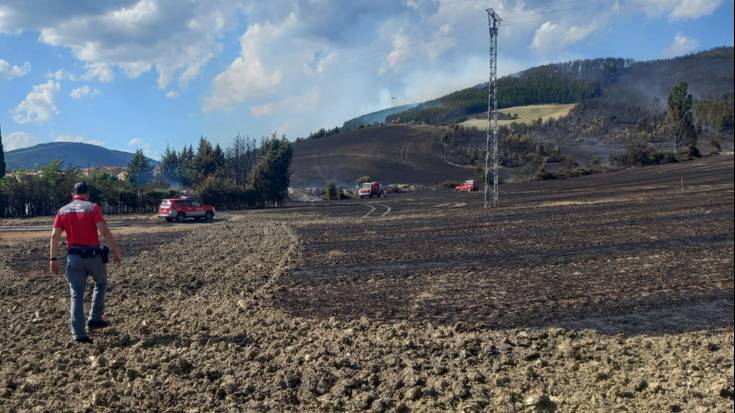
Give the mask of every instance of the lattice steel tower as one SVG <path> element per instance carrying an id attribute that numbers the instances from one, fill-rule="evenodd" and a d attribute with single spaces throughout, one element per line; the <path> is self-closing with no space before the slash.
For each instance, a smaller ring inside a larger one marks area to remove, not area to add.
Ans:
<path id="1" fill-rule="evenodd" d="M 500 22 L 503 21 L 492 8 L 486 10 L 488 15 L 489 35 L 489 70 L 488 93 L 488 110 L 487 114 L 488 124 L 486 136 L 485 179 L 484 207 L 487 208 L 490 202 L 494 208 L 498 205 L 498 149 L 497 126 L 497 40 Z"/>

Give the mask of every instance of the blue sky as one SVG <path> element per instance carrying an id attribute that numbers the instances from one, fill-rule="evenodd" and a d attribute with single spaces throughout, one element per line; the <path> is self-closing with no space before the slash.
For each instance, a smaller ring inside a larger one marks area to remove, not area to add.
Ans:
<path id="1" fill-rule="evenodd" d="M 277 131 L 292 139 L 322 127 L 338 126 L 348 118 L 394 105 L 422 101 L 483 81 L 487 75 L 487 26 L 484 8 L 493 6 L 503 19 L 499 44 L 499 72 L 506 74 L 544 63 L 596 57 L 629 57 L 637 60 L 660 59 L 733 43 L 733 0 L 569 0 L 547 1 L 385 0 L 362 1 L 314 0 L 236 1 L 226 0 L 69 0 L 0 0 L 0 123 L 6 150 L 52 141 L 83 141 L 129 151 L 140 148 L 156 159 L 167 144 L 177 148 L 195 142 L 203 135 L 225 146 L 237 133 L 257 137 Z"/>

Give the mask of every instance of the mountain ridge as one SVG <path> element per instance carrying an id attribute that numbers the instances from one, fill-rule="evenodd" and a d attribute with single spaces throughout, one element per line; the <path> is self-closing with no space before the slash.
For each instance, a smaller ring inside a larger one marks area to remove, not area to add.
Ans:
<path id="1" fill-rule="evenodd" d="M 79 142 L 50 142 L 35 145 L 30 147 L 17 149 L 5 152 L 5 159 L 9 169 L 36 169 L 54 160 L 61 160 L 63 168 L 80 167 L 126 167 L 134 153 L 107 148 L 97 145 Z M 157 165 L 158 161 L 148 158 L 153 163 Z"/>
<path id="2" fill-rule="evenodd" d="M 732 46 L 723 46 L 671 58 L 636 61 L 632 59 L 615 57 L 584 59 L 535 66 L 498 79 L 498 108 L 535 104 L 558 103 L 575 103 L 584 98 L 598 97 L 604 94 L 617 97 L 625 95 L 645 99 L 645 103 L 652 104 L 654 96 L 664 101 L 671 88 L 681 77 L 686 77 L 689 84 L 690 91 L 696 99 L 719 98 L 733 90 L 733 58 L 734 50 Z M 459 122 L 467 115 L 487 111 L 487 81 L 463 88 L 426 101 L 414 103 L 412 107 L 402 110 L 407 104 L 355 117 L 347 121 L 353 126 L 375 124 L 375 114 L 385 115 L 383 123 L 412 123 L 449 124 Z M 691 72 L 693 66 L 697 71 Z"/>

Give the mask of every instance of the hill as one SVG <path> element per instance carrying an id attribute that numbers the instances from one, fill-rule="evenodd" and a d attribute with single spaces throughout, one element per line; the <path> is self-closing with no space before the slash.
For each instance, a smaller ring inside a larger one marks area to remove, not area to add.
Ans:
<path id="1" fill-rule="evenodd" d="M 77 142 L 52 142 L 35 145 L 31 147 L 18 149 L 6 152 L 5 159 L 9 169 L 33 169 L 44 165 L 53 160 L 61 160 L 64 168 L 73 167 L 99 167 L 103 166 L 114 167 L 126 167 L 134 154 L 127 152 L 109 149 L 95 145 Z M 151 162 L 158 163 L 152 159 Z"/>
<path id="2" fill-rule="evenodd" d="M 535 170 L 596 165 L 606 162 L 608 156 L 620 153 L 628 139 L 634 135 L 661 148 L 668 148 L 670 138 L 660 126 L 665 114 L 666 99 L 672 87 L 680 81 L 686 81 L 695 100 L 695 120 L 701 129 L 699 146 L 705 154 L 716 149 L 710 142 L 720 138 L 722 151 L 732 149 L 733 55 L 733 47 L 723 47 L 676 58 L 641 62 L 618 58 L 593 59 L 538 66 L 498 80 L 501 126 L 498 137 L 504 145 L 502 177 L 510 179 L 516 174 L 535 176 Z M 474 118 L 486 111 L 487 83 L 454 92 L 403 111 L 393 108 L 356 118 L 348 122 L 374 120 L 385 115 L 385 125 L 348 131 L 344 129 L 332 135 L 298 141 L 294 147 L 294 186 L 322 186 L 327 179 L 350 184 L 358 177 L 368 175 L 389 183 L 398 182 L 428 184 L 471 177 L 474 169 L 484 158 L 485 131 L 459 129 L 450 125 Z"/>
<path id="3" fill-rule="evenodd" d="M 354 130 L 362 126 L 372 125 L 378 123 L 384 123 L 388 116 L 408 110 L 412 109 L 419 104 L 407 104 L 386 109 L 370 113 L 356 117 L 344 122 L 343 127 L 344 130 Z"/>
<path id="4" fill-rule="evenodd" d="M 447 163 L 442 154 L 442 143 L 448 128 L 424 125 L 386 125 L 359 129 L 317 139 L 299 141 L 294 144 L 294 151 L 292 185 L 296 187 L 323 186 L 329 179 L 341 184 L 352 185 L 358 177 L 367 175 L 386 183 L 405 183 L 434 184 L 449 179 L 458 180 L 473 176 L 472 170 Z"/>
<path id="5" fill-rule="evenodd" d="M 688 81 L 690 93 L 697 99 L 720 99 L 733 93 L 733 71 L 735 67 L 732 47 L 722 47 L 676 58 L 636 62 L 630 59 L 614 58 L 590 59 L 538 66 L 519 73 L 498 79 L 498 108 L 516 106 L 555 103 L 575 103 L 601 98 L 612 105 L 623 102 L 653 109 L 654 98 L 664 103 L 672 87 L 681 80 Z M 487 82 L 457 91 L 436 99 L 418 104 L 415 108 L 386 116 L 386 123 L 412 123 L 447 124 L 464 121 L 469 115 L 487 111 Z"/>

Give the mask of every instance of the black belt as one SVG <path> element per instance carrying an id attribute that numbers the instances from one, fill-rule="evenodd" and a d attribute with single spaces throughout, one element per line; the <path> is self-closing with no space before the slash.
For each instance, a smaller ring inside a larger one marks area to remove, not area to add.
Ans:
<path id="1" fill-rule="evenodd" d="M 72 247 L 68 249 L 68 255 L 78 255 L 82 258 L 92 258 L 102 254 L 102 249 L 98 247 Z"/>

